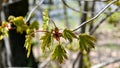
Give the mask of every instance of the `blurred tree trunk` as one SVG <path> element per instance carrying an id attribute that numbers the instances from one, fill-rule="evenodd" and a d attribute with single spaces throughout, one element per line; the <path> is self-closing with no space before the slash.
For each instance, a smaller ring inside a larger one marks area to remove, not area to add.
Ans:
<path id="1" fill-rule="evenodd" d="M 0 43 L 0 68 L 3 68 L 2 62 L 2 58 L 1 53 L 2 53 L 2 49 L 1 40 Z"/>
<path id="2" fill-rule="evenodd" d="M 82 16 L 80 19 L 81 19 L 81 24 L 87 20 L 87 13 L 86 13 L 88 10 L 88 1 L 84 1 L 83 9 Z M 85 25 L 81 27 L 81 33 L 85 33 L 86 27 L 86 25 Z"/>
<path id="3" fill-rule="evenodd" d="M 68 29 L 70 28 L 69 21 L 68 23 L 68 18 L 67 9 L 65 5 L 63 4 L 64 16 L 65 24 Z"/>
<path id="4" fill-rule="evenodd" d="M 0 26 L 1 24 L 1 16 L 2 4 L 2 0 L 0 0 Z"/>
<path id="5" fill-rule="evenodd" d="M 3 68 L 2 61 L 2 41 L 0 39 L 0 68 Z M 2 4 L 2 0 L 0 0 L 0 26 L 1 24 L 1 14 Z"/>
<path id="6" fill-rule="evenodd" d="M 95 12 L 95 8 L 96 0 L 93 0 L 92 4 L 91 13 L 91 18 L 94 17 Z M 89 33 L 91 31 L 94 26 L 93 23 L 95 21 L 91 21 L 89 29 Z"/>
<path id="7" fill-rule="evenodd" d="M 84 13 L 88 11 L 88 3 L 89 2 L 85 1 L 84 0 L 83 11 L 81 19 L 81 23 L 85 22 L 87 19 L 87 13 Z M 79 61 L 79 63 L 78 68 L 85 68 L 85 65 L 83 59 L 84 55 L 82 51 L 80 54 Z M 86 25 L 85 25 L 81 27 L 81 31 L 79 32 L 84 33 L 85 33 L 86 27 Z"/>
<path id="8" fill-rule="evenodd" d="M 25 32 L 22 34 L 16 32 L 16 29 L 11 30 L 9 32 L 9 36 L 10 44 L 12 55 L 12 66 L 15 67 L 30 67 L 37 68 L 37 63 L 36 63 L 32 53 L 32 52 L 31 50 L 31 54 L 29 58 L 27 58 L 26 54 L 27 52 L 25 48 L 24 49 L 25 36 Z M 28 11 L 28 0 L 22 0 L 11 4 L 9 4 L 5 6 L 4 5 L 4 10 L 6 19 L 7 21 L 7 17 L 8 19 L 9 15 L 18 16 L 25 16 Z M 16 27 L 14 25 L 11 27 Z"/>
<path id="9" fill-rule="evenodd" d="M 93 18 L 95 13 L 95 10 L 96 0 L 93 0 L 92 4 L 92 8 L 90 9 L 91 11 L 91 18 Z M 94 26 L 94 23 L 93 25 L 94 20 L 92 21 L 91 22 L 89 26 L 89 34 L 92 34 L 90 33 Z M 89 62 L 88 63 L 90 62 L 90 53 L 91 49 L 89 47 L 88 50 L 88 56 L 87 54 L 88 57 L 87 58 Z M 90 65 L 91 67 L 91 64 Z"/>

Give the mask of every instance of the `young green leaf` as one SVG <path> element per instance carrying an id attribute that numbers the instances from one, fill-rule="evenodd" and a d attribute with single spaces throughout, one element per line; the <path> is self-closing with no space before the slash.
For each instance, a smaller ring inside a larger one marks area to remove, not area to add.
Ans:
<path id="1" fill-rule="evenodd" d="M 55 48 L 52 54 L 52 58 L 53 60 L 57 59 L 61 64 L 65 58 L 66 60 L 67 58 L 66 52 L 65 49 L 61 46 L 63 45 L 58 44 Z"/>
<path id="2" fill-rule="evenodd" d="M 120 19 L 120 12 L 116 12 L 114 13 L 110 16 L 107 18 L 107 22 L 111 24 L 117 25 L 119 23 Z"/>
<path id="3" fill-rule="evenodd" d="M 48 28 L 48 24 L 49 20 L 48 10 L 44 10 L 43 15 L 43 27 L 42 25 L 44 31 L 45 30 Z"/>
<path id="4" fill-rule="evenodd" d="M 89 35 L 85 34 L 80 34 L 78 40 L 79 40 L 79 44 L 80 50 L 86 50 L 87 52 L 88 47 L 93 48 L 94 48 L 94 42 L 97 40 L 95 38 Z"/>
<path id="5" fill-rule="evenodd" d="M 2 21 L 2 26 L 0 26 L 0 40 L 2 40 L 6 34 L 7 37 L 8 35 L 8 31 L 9 31 L 7 27 L 6 29 L 6 24 L 8 24 L 4 22 L 4 24 Z"/>
<path id="6" fill-rule="evenodd" d="M 79 47 L 81 51 L 86 50 L 87 50 L 85 44 L 81 42 L 83 42 L 83 39 L 79 39 Z"/>
<path id="7" fill-rule="evenodd" d="M 31 38 L 32 40 L 31 36 L 27 35 L 26 38 L 24 46 L 26 49 L 27 51 L 28 49 L 27 56 L 28 57 L 30 56 L 31 48 L 31 43 L 32 45 L 31 41 L 32 43 Z"/>
<path id="8" fill-rule="evenodd" d="M 77 36 L 73 33 L 71 33 L 73 32 L 67 29 L 64 29 L 63 34 L 62 32 L 62 37 L 68 40 L 70 41 L 68 42 L 72 42 L 73 40 L 73 38 L 77 38 Z"/>
<path id="9" fill-rule="evenodd" d="M 28 28 L 27 30 L 26 28 L 26 34 L 28 34 L 28 35 L 34 32 L 34 29 L 32 29 Z M 34 34 L 30 35 L 34 37 Z"/>
<path id="10" fill-rule="evenodd" d="M 30 25 L 30 29 L 38 29 L 39 27 L 39 22 L 36 20 L 34 20 Z"/>
<path id="11" fill-rule="evenodd" d="M 120 6 L 120 0 L 117 0 L 115 3 L 115 5 Z"/>
<path id="12" fill-rule="evenodd" d="M 9 16 L 8 18 L 9 22 L 10 20 L 14 20 L 15 16 Z"/>
<path id="13" fill-rule="evenodd" d="M 16 27 L 17 32 L 22 33 L 25 31 L 27 31 L 25 30 L 29 27 L 27 26 L 29 25 L 25 24 L 24 19 L 22 16 L 18 16 L 20 17 L 12 18 L 13 25 L 14 24 Z M 13 19 L 14 19 L 14 20 L 13 21 Z"/>
<path id="14" fill-rule="evenodd" d="M 0 27 L 0 39 L 1 41 L 4 37 L 3 33 L 2 32 Z"/>
<path id="15" fill-rule="evenodd" d="M 13 22 L 15 24 L 13 25 L 20 26 L 25 24 L 24 19 L 22 16 L 21 16 L 14 18 Z"/>
<path id="16" fill-rule="evenodd" d="M 23 32 L 27 30 L 28 26 L 26 25 L 20 25 L 22 26 L 17 26 L 17 30 L 16 28 L 17 32 L 18 32 L 22 34 Z"/>
<path id="17" fill-rule="evenodd" d="M 0 35 L 0 40 L 1 40 L 5 37 L 3 35 Z"/>
<path id="18" fill-rule="evenodd" d="M 52 42 L 52 38 L 54 37 L 52 37 L 50 32 L 46 32 L 45 35 L 40 38 L 40 40 L 44 40 L 42 42 L 41 48 L 44 53 L 45 51 L 45 47 L 47 46 L 48 48 L 51 44 Z"/>

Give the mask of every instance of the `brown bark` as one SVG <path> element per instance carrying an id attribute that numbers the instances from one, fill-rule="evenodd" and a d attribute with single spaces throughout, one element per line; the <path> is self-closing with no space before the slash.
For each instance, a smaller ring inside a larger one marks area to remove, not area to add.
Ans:
<path id="1" fill-rule="evenodd" d="M 83 11 L 81 19 L 81 23 L 85 22 L 87 19 L 87 14 L 83 12 L 85 11 L 86 13 L 88 10 L 88 2 L 86 1 L 84 1 L 84 6 L 83 4 L 84 8 L 83 6 Z M 79 58 L 79 63 L 78 68 L 84 68 L 85 66 L 83 65 L 85 65 L 83 61 L 83 56 L 84 58 L 83 53 L 82 51 Z M 81 27 L 81 33 L 85 33 L 86 27 L 86 25 L 85 25 Z"/>
<path id="2" fill-rule="evenodd" d="M 91 11 L 91 18 L 94 17 L 95 11 L 95 6 L 96 2 L 95 4 L 96 0 L 93 0 Z M 94 19 L 92 22 L 91 20 L 89 31 L 90 32 L 94 26 L 93 25 Z"/>
<path id="3" fill-rule="evenodd" d="M 21 34 L 17 32 L 16 33 L 16 29 L 12 30 L 10 30 L 9 33 L 10 46 L 12 54 L 12 66 L 15 67 L 30 67 L 37 68 L 37 63 L 36 63 L 32 53 L 32 50 L 30 56 L 28 59 L 26 55 L 27 53 L 26 49 L 24 48 L 25 38 L 25 34 L 26 36 L 25 32 L 22 34 Z M 21 1 L 17 1 L 12 3 L 5 6 L 4 5 L 4 10 L 6 19 L 6 21 L 9 16 L 10 15 L 12 15 L 16 17 L 19 16 L 23 16 L 24 17 L 28 11 L 28 0 L 19 0 Z M 12 27 L 15 27 L 13 24 Z"/>

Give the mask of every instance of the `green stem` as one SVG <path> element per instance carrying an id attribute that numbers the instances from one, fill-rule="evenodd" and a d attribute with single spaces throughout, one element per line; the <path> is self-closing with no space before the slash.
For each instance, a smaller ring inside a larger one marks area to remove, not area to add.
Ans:
<path id="1" fill-rule="evenodd" d="M 50 19 L 50 23 L 51 21 L 56 29 L 57 27 L 55 23 L 52 19 Z"/>
<path id="2" fill-rule="evenodd" d="M 49 31 L 37 30 L 35 31 L 31 33 L 30 32 L 30 36 L 31 36 L 36 33 L 39 32 L 47 32 Z"/>

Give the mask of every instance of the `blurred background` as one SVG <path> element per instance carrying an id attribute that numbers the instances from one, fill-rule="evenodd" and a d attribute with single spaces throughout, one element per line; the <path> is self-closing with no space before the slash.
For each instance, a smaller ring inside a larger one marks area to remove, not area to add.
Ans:
<path id="1" fill-rule="evenodd" d="M 26 56 L 27 51 L 24 47 L 25 37 L 25 33 L 21 34 L 16 32 L 16 30 L 10 30 L 9 33 L 9 37 L 6 37 L 2 40 L 0 40 L 0 68 L 13 67 L 21 67 L 40 68 L 86 68 L 88 67 L 80 67 L 82 66 L 90 63 L 90 67 L 89 68 L 120 68 L 120 1 L 117 2 L 108 7 L 99 17 L 87 24 L 82 27 L 78 30 L 75 32 L 79 34 L 82 33 L 86 33 L 92 35 L 96 38 L 95 47 L 94 49 L 90 49 L 87 61 L 80 61 L 81 57 L 86 57 L 79 54 L 79 48 L 77 43 L 74 39 L 73 43 L 69 44 L 65 42 L 63 43 L 65 46 L 67 51 L 68 59 L 66 60 L 61 64 L 59 64 L 59 62 L 55 60 L 55 61 L 50 60 L 50 50 L 47 50 L 47 53 L 42 53 L 40 46 L 41 42 L 39 40 L 39 36 L 41 36 L 41 33 L 37 33 L 36 36 L 33 41 L 32 49 L 30 57 L 28 59 Z M 110 2 L 113 0 L 44 0 L 43 4 L 40 5 L 33 13 L 28 23 L 34 20 L 38 20 L 41 28 L 42 22 L 43 22 L 42 13 L 45 9 L 48 9 L 49 15 L 51 19 L 53 19 L 57 26 L 61 29 L 67 28 L 72 30 L 76 28 L 82 23 L 90 19 L 96 15 L 100 11 Z M 37 5 L 40 0 L 0 0 L 0 23 L 5 20 L 11 15 L 16 16 L 23 16 L 26 18 L 32 9 Z"/>

